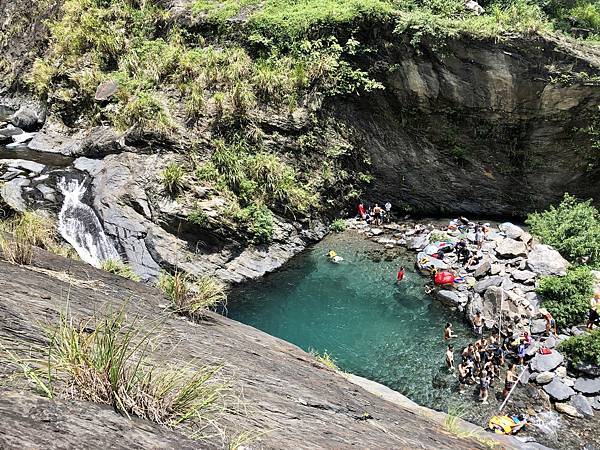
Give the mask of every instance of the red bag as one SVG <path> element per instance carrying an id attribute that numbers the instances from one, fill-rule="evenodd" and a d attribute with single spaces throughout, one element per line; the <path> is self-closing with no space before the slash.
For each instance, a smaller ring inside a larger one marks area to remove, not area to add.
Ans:
<path id="1" fill-rule="evenodd" d="M 553 353 L 552 352 L 552 350 L 546 347 L 541 347 L 539 351 L 540 351 L 541 354 L 546 355 Z"/>

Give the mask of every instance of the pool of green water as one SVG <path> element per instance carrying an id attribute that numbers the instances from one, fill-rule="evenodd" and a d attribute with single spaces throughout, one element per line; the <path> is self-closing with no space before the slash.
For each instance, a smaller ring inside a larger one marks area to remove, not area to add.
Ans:
<path id="1" fill-rule="evenodd" d="M 427 280 L 413 270 L 413 253 L 392 252 L 351 232 L 331 236 L 292 260 L 283 269 L 235 292 L 228 306 L 228 316 L 297 345 L 307 351 L 328 352 L 342 370 L 382 383 L 400 392 L 420 404 L 440 410 L 466 409 L 465 418 L 484 423 L 486 413 L 474 400 L 474 391 L 462 395 L 458 393 L 456 379 L 445 369 L 445 350 L 447 345 L 442 339 L 445 322 L 451 321 L 459 338 L 453 340 L 456 364 L 459 359 L 459 349 L 474 338 L 460 318 L 424 292 L 424 287 Z M 332 248 L 345 260 L 339 264 L 333 264 L 324 256 Z M 402 264 L 408 269 L 404 280 L 400 284 L 395 283 L 396 272 Z"/>

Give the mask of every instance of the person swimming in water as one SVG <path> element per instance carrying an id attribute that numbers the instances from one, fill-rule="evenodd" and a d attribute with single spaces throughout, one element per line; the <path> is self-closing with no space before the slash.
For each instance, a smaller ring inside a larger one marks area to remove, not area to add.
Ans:
<path id="1" fill-rule="evenodd" d="M 404 277 L 405 273 L 405 269 L 404 266 L 401 266 L 397 273 L 396 283 L 397 281 L 397 283 L 402 281 Z"/>
<path id="2" fill-rule="evenodd" d="M 457 336 L 452 332 L 452 324 L 448 322 L 445 327 L 444 332 L 444 340 L 448 340 Z"/>

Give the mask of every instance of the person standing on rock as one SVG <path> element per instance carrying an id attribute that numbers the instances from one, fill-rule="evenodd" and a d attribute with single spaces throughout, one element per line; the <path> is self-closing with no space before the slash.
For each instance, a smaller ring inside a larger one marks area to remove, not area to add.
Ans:
<path id="1" fill-rule="evenodd" d="M 366 217 L 365 208 L 362 202 L 358 204 L 358 213 L 361 219 L 364 220 L 365 220 Z"/>
<path id="2" fill-rule="evenodd" d="M 511 363 L 507 372 L 505 376 L 505 386 L 502 394 L 504 399 L 506 398 L 517 381 L 518 377 L 516 373 L 516 367 L 514 363 Z"/>
<path id="3" fill-rule="evenodd" d="M 478 226 L 475 233 L 475 241 L 478 248 L 480 251 L 482 248 L 485 237 L 485 235 L 481 226 Z"/>
<path id="4" fill-rule="evenodd" d="M 490 379 L 488 376 L 488 372 L 484 369 L 481 374 L 480 381 L 480 390 L 479 397 L 483 405 L 484 404 L 488 404 L 488 401 L 487 401 L 489 394 Z"/>
<path id="5" fill-rule="evenodd" d="M 473 326 L 473 330 L 477 335 L 482 336 L 483 328 L 483 319 L 480 311 L 477 311 L 473 317 L 472 320 Z"/>
<path id="6" fill-rule="evenodd" d="M 374 208 L 373 209 L 373 214 L 376 227 L 377 226 L 381 225 L 382 212 L 382 208 L 376 203 Z"/>
<path id="7" fill-rule="evenodd" d="M 388 201 L 387 201 L 384 206 L 386 214 L 386 222 L 389 223 L 390 223 L 391 217 L 391 210 L 392 206 L 390 202 Z"/>
<path id="8" fill-rule="evenodd" d="M 555 335 L 553 336 L 557 336 L 556 321 L 548 310 L 544 308 L 540 308 L 540 312 L 544 317 L 546 321 L 546 328 L 545 332 L 549 335 L 551 333 Z"/>

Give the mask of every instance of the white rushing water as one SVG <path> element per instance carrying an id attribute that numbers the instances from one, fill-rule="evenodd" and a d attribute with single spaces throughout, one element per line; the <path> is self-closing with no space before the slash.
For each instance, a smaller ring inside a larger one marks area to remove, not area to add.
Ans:
<path id="1" fill-rule="evenodd" d="M 81 201 L 86 191 L 86 186 L 75 179 L 67 180 L 63 177 L 57 185 L 65 197 L 59 216 L 59 231 L 64 239 L 74 247 L 82 260 L 96 267 L 100 267 L 103 261 L 120 259 L 118 253 L 106 235 L 101 224 L 92 208 Z"/>

